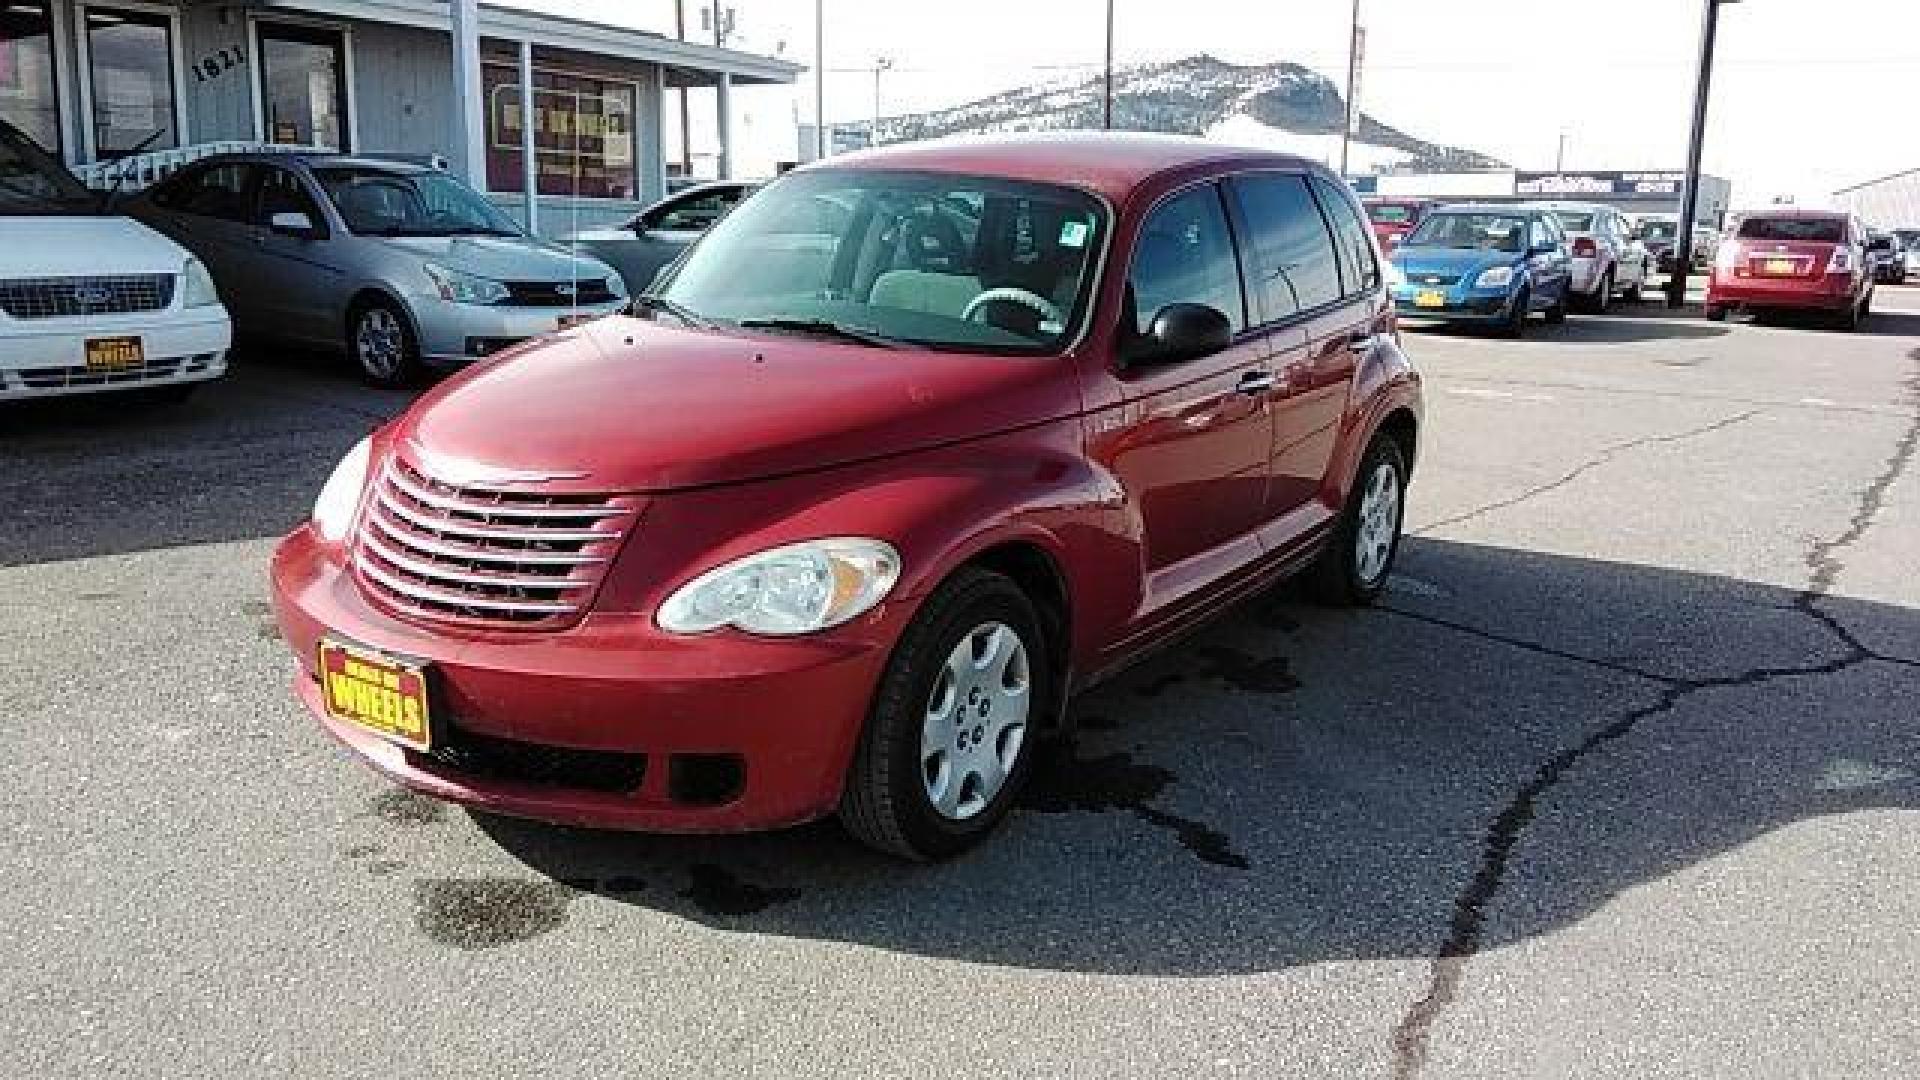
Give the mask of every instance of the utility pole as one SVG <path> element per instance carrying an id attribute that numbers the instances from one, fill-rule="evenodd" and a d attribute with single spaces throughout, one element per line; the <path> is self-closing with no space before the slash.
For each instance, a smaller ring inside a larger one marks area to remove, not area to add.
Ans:
<path id="1" fill-rule="evenodd" d="M 885 56 L 878 56 L 875 61 L 874 80 L 873 116 L 870 143 L 870 147 L 877 147 L 881 144 L 880 127 L 882 112 L 881 81 L 882 74 L 893 66 L 893 59 Z"/>
<path id="2" fill-rule="evenodd" d="M 1115 0 L 1107 0 L 1106 7 L 1105 46 L 1105 83 L 1103 103 L 1103 129 L 1111 130 L 1113 125 Z"/>
<path id="3" fill-rule="evenodd" d="M 1343 179 L 1348 175 L 1351 140 L 1359 113 L 1356 101 L 1360 60 L 1360 0 L 1353 0 L 1349 39 L 1349 66 L 1346 89 L 1345 118 L 1343 125 L 1340 161 L 1340 172 Z"/>
<path id="4" fill-rule="evenodd" d="M 815 148 L 816 160 L 823 159 L 828 156 L 828 139 L 824 109 L 824 83 L 826 72 L 824 45 L 824 28 L 825 0 L 816 0 L 815 7 L 816 24 L 815 43 Z"/>
<path id="5" fill-rule="evenodd" d="M 1693 252 L 1693 233 L 1698 206 L 1702 153 L 1709 107 L 1712 67 L 1717 31 L 1719 8 L 1723 3 L 1736 3 L 1740 0 L 1703 0 L 1704 8 L 1696 75 L 1696 88 L 1680 219 L 1675 244 L 1675 269 L 1667 284 L 1667 306 L 1675 309 L 1684 305 Z"/>
<path id="6" fill-rule="evenodd" d="M 690 131 L 690 117 L 689 88 L 683 85 L 678 90 L 679 105 L 682 177 L 690 177 L 692 173 L 692 157 Z M 676 35 L 679 40 L 686 41 L 685 0 L 675 0 Z"/>

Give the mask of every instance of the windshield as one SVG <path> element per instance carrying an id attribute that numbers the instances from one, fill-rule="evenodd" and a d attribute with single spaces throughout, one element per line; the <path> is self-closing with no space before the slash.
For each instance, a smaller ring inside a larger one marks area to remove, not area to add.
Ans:
<path id="1" fill-rule="evenodd" d="M 1586 213 L 1563 211 L 1555 211 L 1554 215 L 1561 225 L 1564 231 L 1573 232 L 1592 232 L 1594 214 Z"/>
<path id="2" fill-rule="evenodd" d="M 367 168 L 317 168 L 313 172 L 349 229 L 355 234 L 380 236 L 521 235 L 520 230 L 480 195 L 448 175 L 435 172 L 406 173 Z"/>
<path id="3" fill-rule="evenodd" d="M 101 201 L 55 160 L 17 130 L 0 122 L 0 215 L 41 215 L 87 213 L 96 209 Z"/>
<path id="4" fill-rule="evenodd" d="M 1106 236 L 1106 211 L 1095 198 L 1070 188 L 985 177 L 844 169 L 799 172 L 767 186 L 721 220 L 694 246 L 660 291 L 682 313 L 706 320 L 750 325 L 782 322 L 790 331 L 848 329 L 906 344 L 974 351 L 1029 353 L 1056 352 L 1075 337 L 1089 307 L 1095 258 Z"/>
<path id="5" fill-rule="evenodd" d="M 1839 243 L 1845 237 L 1845 222 L 1837 218 L 1777 218 L 1753 217 L 1745 220 L 1741 225 L 1739 235 L 1745 239 Z"/>
<path id="6" fill-rule="evenodd" d="M 1366 205 L 1367 212 L 1371 220 L 1377 223 L 1392 224 L 1406 224 L 1411 222 L 1415 216 L 1413 208 L 1405 204 L 1375 203 Z"/>
<path id="7" fill-rule="evenodd" d="M 1406 241 L 1406 245 L 1466 249 L 1480 249 L 1516 253 L 1525 250 L 1528 231 L 1528 221 L 1524 216 L 1498 213 L 1461 213 L 1447 212 L 1428 217 Z"/>

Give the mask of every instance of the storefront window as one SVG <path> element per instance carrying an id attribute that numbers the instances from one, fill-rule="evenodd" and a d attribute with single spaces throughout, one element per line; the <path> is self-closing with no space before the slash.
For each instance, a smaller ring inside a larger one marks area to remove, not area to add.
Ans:
<path id="1" fill-rule="evenodd" d="M 259 28 L 259 51 L 266 140 L 274 143 L 316 146 L 332 150 L 348 150 L 346 130 L 347 109 L 343 34 L 339 31 L 324 28 L 262 23 Z"/>
<path id="2" fill-rule="evenodd" d="M 0 120 L 14 126 L 42 147 L 57 153 L 60 141 L 50 14 L 45 0 L 34 2 L 10 0 L 0 7 Z"/>
<path id="3" fill-rule="evenodd" d="M 171 20 L 165 15 L 131 11 L 87 8 L 85 18 L 88 74 L 95 156 L 103 161 L 138 152 L 172 148 L 181 144 L 176 122 Z"/>
<path id="4" fill-rule="evenodd" d="M 634 139 L 635 91 L 632 84 L 577 75 L 540 71 L 534 73 L 534 136 L 538 166 L 538 192 L 543 195 L 630 200 L 637 194 Z M 482 72 L 488 104 L 487 178 L 489 189 L 496 192 L 523 191 L 521 102 L 518 69 L 502 65 L 487 65 Z"/>

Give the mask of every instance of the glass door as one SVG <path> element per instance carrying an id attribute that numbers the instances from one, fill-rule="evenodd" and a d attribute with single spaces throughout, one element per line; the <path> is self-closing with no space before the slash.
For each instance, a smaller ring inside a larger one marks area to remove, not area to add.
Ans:
<path id="1" fill-rule="evenodd" d="M 350 151 L 345 37 L 341 30 L 307 25 L 262 22 L 258 24 L 258 50 L 261 91 L 263 138 L 271 143 L 315 146 L 336 151 Z"/>
<path id="2" fill-rule="evenodd" d="M 57 155 L 60 150 L 59 104 L 56 91 L 51 12 L 47 0 L 12 0 L 0 7 L 0 120 L 11 124 L 43 148 Z"/>
<path id="3" fill-rule="evenodd" d="M 83 25 L 93 153 L 97 160 L 110 160 L 135 153 L 182 146 L 177 119 L 172 16 L 144 10 L 88 7 L 84 11 Z"/>

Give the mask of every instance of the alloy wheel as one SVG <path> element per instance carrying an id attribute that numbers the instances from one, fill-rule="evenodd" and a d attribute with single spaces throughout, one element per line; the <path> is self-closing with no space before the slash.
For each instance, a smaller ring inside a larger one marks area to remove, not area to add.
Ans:
<path id="1" fill-rule="evenodd" d="M 1377 583 L 1388 567 L 1399 528 L 1401 498 L 1398 472 L 1390 462 L 1382 460 L 1375 466 L 1364 489 L 1355 534 L 1355 572 L 1363 584 L 1370 587 Z"/>
<path id="2" fill-rule="evenodd" d="M 385 307 L 371 307 L 362 314 L 356 327 L 354 341 L 356 358 L 367 374 L 380 381 L 392 381 L 399 372 L 406 347 L 405 332 L 397 317 Z"/>

